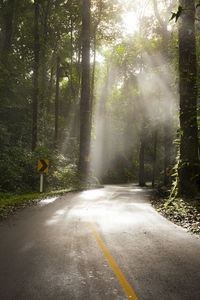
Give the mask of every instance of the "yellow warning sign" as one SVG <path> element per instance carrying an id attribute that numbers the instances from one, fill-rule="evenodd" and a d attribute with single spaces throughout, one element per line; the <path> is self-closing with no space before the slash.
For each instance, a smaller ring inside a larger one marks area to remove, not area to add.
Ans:
<path id="1" fill-rule="evenodd" d="M 48 173 L 49 164 L 49 160 L 47 159 L 39 159 L 38 162 L 38 169 L 37 167 L 38 172 L 44 173 Z"/>

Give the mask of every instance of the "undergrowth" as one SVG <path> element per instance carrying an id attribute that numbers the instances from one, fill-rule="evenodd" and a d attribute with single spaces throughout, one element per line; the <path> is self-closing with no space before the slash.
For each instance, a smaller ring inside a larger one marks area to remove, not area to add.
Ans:
<path id="1" fill-rule="evenodd" d="M 152 203 L 157 210 L 159 212 L 168 219 L 178 225 L 180 225 L 184 228 L 193 233 L 198 234 L 200 235 L 200 199 L 190 200 L 184 200 L 180 198 L 172 198 L 168 199 L 160 197 L 160 196 L 161 195 L 157 194 L 152 197 Z"/>
<path id="2" fill-rule="evenodd" d="M 34 193 L 28 194 L 16 195 L 9 193 L 0 193 L 0 220 L 6 219 L 9 216 L 14 214 L 17 210 L 30 206 L 37 204 L 38 202 L 39 201 L 47 197 L 57 195 L 61 195 L 67 192 L 74 191 L 78 189 L 74 187 L 74 188 L 65 189 L 46 193 Z"/>

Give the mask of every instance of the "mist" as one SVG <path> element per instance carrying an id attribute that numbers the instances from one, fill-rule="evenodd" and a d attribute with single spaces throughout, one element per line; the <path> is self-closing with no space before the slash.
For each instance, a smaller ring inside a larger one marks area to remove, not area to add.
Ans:
<path id="1" fill-rule="evenodd" d="M 96 100 L 94 106 L 93 131 L 91 145 L 91 171 L 102 183 L 117 182 L 129 182 L 129 180 L 137 180 L 139 168 L 139 152 L 143 127 L 145 127 L 145 137 L 146 141 L 145 158 L 146 162 L 150 170 L 153 156 L 153 135 L 155 130 L 158 131 L 159 147 L 161 151 L 159 158 L 161 172 L 163 161 L 163 134 L 164 126 L 170 125 L 170 135 L 175 139 L 177 129 L 178 121 L 177 87 L 174 83 L 176 78 L 175 70 L 166 61 L 161 55 L 150 55 L 145 51 L 139 58 L 139 67 L 133 67 L 132 72 L 125 73 L 120 66 L 110 64 L 109 67 L 104 64 L 99 71 L 95 94 L 96 94 Z M 150 171 L 146 179 L 150 180 Z M 126 65 L 126 69 L 131 68 Z"/>

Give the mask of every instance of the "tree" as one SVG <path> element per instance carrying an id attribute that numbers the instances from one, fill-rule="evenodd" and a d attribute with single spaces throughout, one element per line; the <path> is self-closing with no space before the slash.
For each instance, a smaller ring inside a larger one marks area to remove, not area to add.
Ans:
<path id="1" fill-rule="evenodd" d="M 39 73 L 38 75 L 39 69 L 39 54 L 40 50 L 39 35 L 39 27 L 38 23 L 39 19 L 39 2 L 40 1 L 36 0 L 34 2 L 34 9 L 35 13 L 34 18 L 34 78 L 33 97 L 33 111 L 32 138 L 32 151 L 34 151 L 36 147 L 37 143 L 37 130 L 38 112 L 38 106 L 39 86 L 38 79 Z"/>
<path id="2" fill-rule="evenodd" d="M 57 56 L 57 61 L 56 82 L 56 87 L 55 104 L 55 137 L 54 135 L 55 146 L 57 146 L 58 138 L 58 127 L 59 111 L 59 88 L 60 72 L 60 58 L 61 57 Z"/>
<path id="3" fill-rule="evenodd" d="M 182 8 L 182 12 L 179 18 L 179 80 L 180 102 L 180 155 L 178 164 L 177 187 L 177 195 L 188 198 L 196 195 L 198 191 L 198 185 L 197 178 L 199 173 L 198 146 L 197 114 L 197 64 L 196 51 L 195 28 L 195 0 L 180 0 L 179 3 Z"/>
<path id="4" fill-rule="evenodd" d="M 7 2 L 6 0 L 4 4 L 3 0 L 1 6 L 3 17 L 2 36 L 2 45 L 3 59 L 5 59 L 8 55 L 10 51 L 11 47 L 12 36 L 13 32 L 13 20 L 14 16 L 15 0 L 8 0 Z"/>
<path id="5" fill-rule="evenodd" d="M 165 112 L 165 117 L 163 129 L 164 131 L 164 184 L 166 187 L 169 183 L 169 178 L 166 173 L 166 171 L 170 166 L 171 168 L 172 160 L 172 145 L 173 141 L 172 132 L 172 126 L 171 122 L 168 121 L 172 119 L 171 112 L 171 108 L 167 102 L 167 98 L 165 102 L 166 107 Z M 158 2 L 157 0 L 153 0 L 154 13 L 159 23 L 161 35 L 162 37 L 162 52 L 165 64 L 169 63 L 169 48 L 170 34 L 167 28 L 169 20 L 169 15 L 174 5 L 175 0 L 170 0 L 168 8 L 166 14 L 166 18 L 164 19 L 161 18 L 158 8 Z M 170 89 L 170 85 L 169 83 L 169 87 Z M 164 74 L 163 77 L 165 76 Z"/>
<path id="6" fill-rule="evenodd" d="M 81 176 L 85 181 L 88 174 L 89 169 L 90 141 L 90 118 L 91 120 L 90 113 L 91 115 L 90 106 L 90 0 L 83 0 L 82 5 L 82 84 L 81 91 L 80 114 L 80 147 L 79 164 L 79 168 Z"/>
<path id="7" fill-rule="evenodd" d="M 152 166 L 152 185 L 153 189 L 155 185 L 156 172 L 156 168 L 157 152 L 157 146 L 158 134 L 158 130 L 156 126 L 155 125 L 153 132 L 153 151 Z"/>
<path id="8" fill-rule="evenodd" d="M 144 158 L 145 152 L 146 137 L 145 134 L 145 120 L 143 120 L 142 123 L 141 127 L 140 140 L 139 158 L 139 185 L 141 186 L 145 186 L 145 176 L 144 172 L 145 168 L 144 163 L 145 165 L 145 156 Z"/>

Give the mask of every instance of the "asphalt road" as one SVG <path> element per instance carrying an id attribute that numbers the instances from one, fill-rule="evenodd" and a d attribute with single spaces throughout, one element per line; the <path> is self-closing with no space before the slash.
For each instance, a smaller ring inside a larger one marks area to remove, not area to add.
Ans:
<path id="1" fill-rule="evenodd" d="M 61 299 L 110 300 L 122 299 L 157 300 L 200 300 L 200 239 L 168 221 L 158 214 L 151 206 L 149 200 L 150 190 L 140 188 L 135 185 L 116 185 L 100 189 L 68 194 L 42 201 L 35 207 L 27 208 L 0 224 L 0 300 L 35 299 L 48 299 L 57 300 Z"/>

